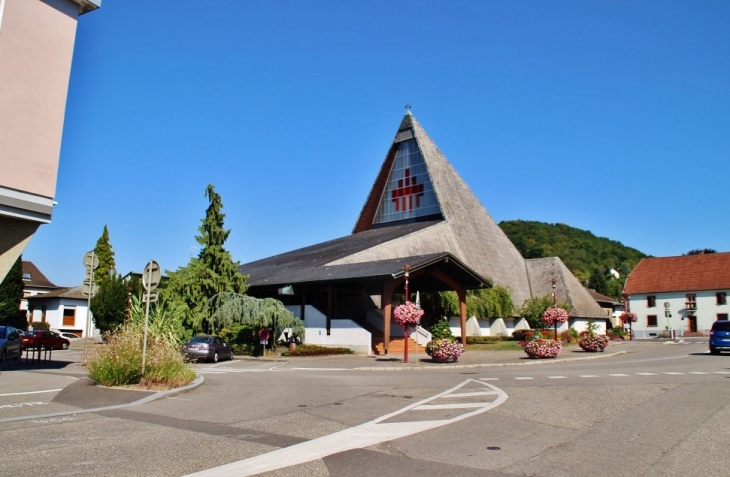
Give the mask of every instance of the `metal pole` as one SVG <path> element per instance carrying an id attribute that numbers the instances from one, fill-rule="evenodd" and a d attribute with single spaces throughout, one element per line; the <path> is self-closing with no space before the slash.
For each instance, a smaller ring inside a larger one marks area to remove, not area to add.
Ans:
<path id="1" fill-rule="evenodd" d="M 93 265 L 94 261 L 95 253 L 92 249 L 91 260 L 91 264 L 87 267 L 90 272 L 90 277 L 89 292 L 87 302 L 86 324 L 85 329 L 84 349 L 83 362 L 85 366 L 87 363 L 87 344 L 90 325 L 90 306 L 91 298 L 93 293 L 94 279 L 94 267 Z"/>
<path id="2" fill-rule="evenodd" d="M 408 330 L 408 326 L 407 324 L 403 326 L 404 330 L 404 363 L 408 363 L 408 347 L 409 341 Z M 409 302 L 409 266 L 405 264 L 405 299 L 407 305 Z"/>
<path id="3" fill-rule="evenodd" d="M 142 369 L 142 376 L 144 377 L 146 361 L 147 336 L 148 332 L 148 324 L 150 301 L 151 289 L 152 267 L 152 260 L 150 260 L 147 267 L 148 271 L 146 293 L 146 303 L 145 322 L 144 335 L 143 346 Z"/>
<path id="4" fill-rule="evenodd" d="M 557 280 L 554 276 L 551 280 L 552 286 L 552 293 L 554 308 L 557 308 L 556 301 L 556 282 Z M 556 319 L 554 322 L 554 340 L 557 341 L 558 339 L 558 323 Z"/>

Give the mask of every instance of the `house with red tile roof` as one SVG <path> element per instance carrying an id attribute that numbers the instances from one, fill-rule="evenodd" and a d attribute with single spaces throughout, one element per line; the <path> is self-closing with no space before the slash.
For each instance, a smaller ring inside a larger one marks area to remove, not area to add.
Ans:
<path id="1" fill-rule="evenodd" d="M 628 276 L 624 289 L 630 312 L 637 313 L 638 321 L 632 325 L 636 337 L 659 337 L 666 331 L 672 331 L 680 337 L 688 333 L 707 333 L 714 320 L 727 320 L 730 313 L 730 307 L 727 298 L 730 293 L 730 252 L 670 257 L 644 258 Z"/>

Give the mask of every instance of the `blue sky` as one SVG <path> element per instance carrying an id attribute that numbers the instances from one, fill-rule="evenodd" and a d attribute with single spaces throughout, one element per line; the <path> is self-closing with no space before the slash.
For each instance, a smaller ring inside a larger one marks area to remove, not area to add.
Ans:
<path id="1" fill-rule="evenodd" d="M 697 247 L 730 252 L 730 132 L 730 1 L 620 1 L 366 1 L 179 1 L 104 0 L 102 8 L 80 18 L 67 107 L 53 223 L 41 227 L 23 254 L 59 286 L 79 285 L 85 276 L 81 257 L 93 247 L 107 224 L 119 272 L 139 271 L 153 258 L 165 269 L 176 270 L 198 252 L 194 237 L 206 210 L 205 188 L 210 182 L 222 197 L 230 235 L 225 247 L 242 263 L 350 234 L 398 126 L 406 104 L 496 221 L 519 219 L 568 224 L 657 256 L 679 255 Z"/>

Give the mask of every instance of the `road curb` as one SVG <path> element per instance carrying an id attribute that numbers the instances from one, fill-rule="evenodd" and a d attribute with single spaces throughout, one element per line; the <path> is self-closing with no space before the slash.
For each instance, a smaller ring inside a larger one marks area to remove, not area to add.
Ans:
<path id="1" fill-rule="evenodd" d="M 53 413 L 24 416 L 19 416 L 10 418 L 0 419 L 0 423 L 13 422 L 37 419 L 44 419 L 56 417 L 92 413 L 109 410 L 119 409 L 141 405 L 150 402 L 160 399 L 177 395 L 195 389 L 204 383 L 204 376 L 199 375 L 191 384 L 169 390 L 157 392 L 136 401 L 130 403 L 108 406 L 86 409 L 82 409 L 66 411 L 61 411 Z"/>

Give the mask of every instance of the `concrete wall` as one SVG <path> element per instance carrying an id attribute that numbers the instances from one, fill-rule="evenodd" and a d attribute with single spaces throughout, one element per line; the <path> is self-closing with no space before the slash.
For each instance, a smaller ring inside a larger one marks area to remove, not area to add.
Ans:
<path id="1" fill-rule="evenodd" d="M 305 333 L 304 343 L 324 346 L 341 347 L 348 347 L 361 354 L 371 354 L 372 350 L 371 333 L 366 330 L 350 319 L 332 319 L 330 329 L 330 335 L 327 335 L 326 324 L 326 316 L 314 307 L 306 304 L 304 313 Z M 297 305 L 286 306 L 296 317 L 301 319 L 301 306 Z"/>

